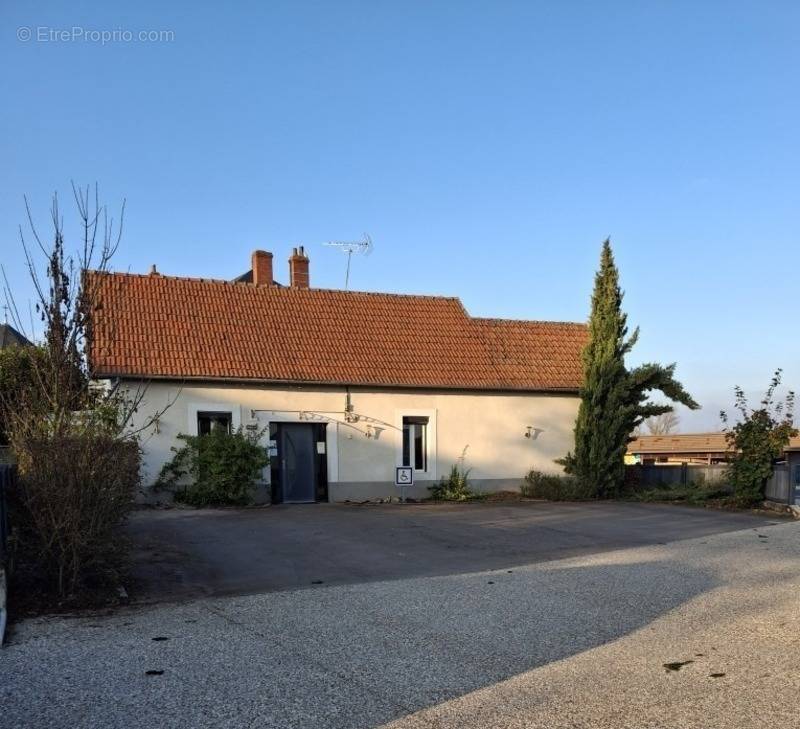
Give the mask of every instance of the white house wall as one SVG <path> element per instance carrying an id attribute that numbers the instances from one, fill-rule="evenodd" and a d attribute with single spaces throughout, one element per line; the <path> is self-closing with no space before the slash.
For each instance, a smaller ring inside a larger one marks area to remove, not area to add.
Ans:
<path id="1" fill-rule="evenodd" d="M 486 490 L 517 489 L 524 474 L 532 468 L 551 473 L 560 469 L 553 461 L 571 449 L 578 399 L 573 396 L 435 391 L 392 391 L 377 389 L 351 388 L 352 422 L 345 422 L 346 388 L 268 386 L 258 387 L 152 382 L 148 384 L 137 416 L 140 422 L 170 405 L 158 421 L 157 433 L 153 427 L 142 434 L 143 462 L 143 482 L 146 496 L 164 463 L 169 460 L 179 433 L 196 434 L 197 410 L 229 410 L 233 415 L 233 427 L 257 424 L 260 430 L 273 422 L 326 422 L 329 492 L 332 501 L 377 499 L 399 494 L 394 484 L 394 468 L 401 463 L 401 424 L 403 415 L 428 415 L 428 473 L 415 475 L 415 487 L 407 493 L 413 497 L 427 496 L 427 487 L 450 470 L 463 454 L 473 486 Z M 140 387 L 138 383 L 127 384 L 132 390 Z"/>

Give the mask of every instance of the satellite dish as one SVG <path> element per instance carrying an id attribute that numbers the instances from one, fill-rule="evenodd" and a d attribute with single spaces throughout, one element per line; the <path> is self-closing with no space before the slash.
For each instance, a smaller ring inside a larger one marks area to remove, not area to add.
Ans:
<path id="1" fill-rule="evenodd" d="M 351 258 L 354 253 L 358 255 L 368 255 L 372 252 L 373 246 L 371 237 L 365 233 L 363 239 L 358 241 L 331 241 L 323 244 L 327 246 L 337 248 L 342 252 L 347 254 L 347 261 L 345 283 L 344 289 L 348 290 Z"/>

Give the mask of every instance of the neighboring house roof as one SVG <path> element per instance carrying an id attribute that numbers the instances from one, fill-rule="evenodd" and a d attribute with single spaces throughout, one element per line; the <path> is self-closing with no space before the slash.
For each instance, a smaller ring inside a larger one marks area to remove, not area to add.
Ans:
<path id="1" fill-rule="evenodd" d="M 8 324 L 0 324 L 0 349 L 13 345 L 24 346 L 30 346 L 31 342 L 13 327 Z"/>
<path id="2" fill-rule="evenodd" d="M 582 381 L 580 353 L 587 339 L 587 326 L 575 323 L 531 322 L 471 318 L 456 298 L 307 289 L 166 276 L 87 272 L 87 285 L 97 288 L 98 309 L 94 313 L 91 361 L 98 376 L 154 377 L 176 379 L 209 379 L 411 387 L 576 392 Z"/>
<path id="3" fill-rule="evenodd" d="M 629 454 L 650 454 L 655 455 L 678 454 L 703 454 L 707 453 L 724 454 L 729 450 L 724 433 L 706 433 L 675 435 L 656 435 L 640 436 L 629 443 L 627 449 Z"/>
<path id="4" fill-rule="evenodd" d="M 724 454 L 731 451 L 726 440 L 726 434 L 722 432 L 713 432 L 711 433 L 681 434 L 657 436 L 657 435 L 640 436 L 629 443 L 627 450 L 629 454 L 641 455 L 648 454 L 652 455 L 683 454 Z M 800 436 L 791 439 L 787 450 L 800 448 Z"/>

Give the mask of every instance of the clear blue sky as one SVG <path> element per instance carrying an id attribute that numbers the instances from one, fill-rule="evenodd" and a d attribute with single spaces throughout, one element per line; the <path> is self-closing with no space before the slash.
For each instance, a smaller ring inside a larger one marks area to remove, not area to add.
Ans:
<path id="1" fill-rule="evenodd" d="M 312 282 L 315 286 L 342 287 L 345 258 L 321 243 L 371 233 L 376 245 L 372 257 L 354 261 L 352 288 L 457 295 L 475 316 L 584 320 L 601 243 L 610 234 L 621 271 L 630 320 L 643 328 L 634 360 L 678 361 L 679 375 L 705 408 L 700 414 L 682 414 L 682 430 L 718 426 L 717 413 L 737 383 L 758 395 L 776 366 L 785 367 L 787 385 L 800 386 L 800 346 L 795 332 L 800 264 L 800 136 L 800 5 L 794 2 L 364 2 L 119 3 L 3 2 L 0 47 L 0 257 L 22 302 L 29 297 L 16 229 L 24 219 L 23 194 L 28 194 L 42 227 L 46 227 L 50 193 L 58 189 L 69 214 L 69 181 L 98 182 L 109 205 L 128 198 L 126 230 L 115 268 L 143 272 L 153 263 L 168 274 L 230 278 L 247 269 L 250 250 L 259 247 L 274 251 L 278 278 L 284 278 L 290 246 L 304 244 L 310 253 Z M 171 42 L 36 40 L 73 27 L 88 31 L 172 31 Z M 18 28 L 30 28 L 31 40 L 18 40 Z"/>

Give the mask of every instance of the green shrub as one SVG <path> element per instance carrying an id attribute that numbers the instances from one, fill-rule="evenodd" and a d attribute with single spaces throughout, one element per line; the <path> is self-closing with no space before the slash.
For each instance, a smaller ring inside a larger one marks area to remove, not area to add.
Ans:
<path id="1" fill-rule="evenodd" d="M 556 474 L 546 474 L 532 469 L 526 476 L 520 488 L 521 493 L 524 497 L 560 501 L 565 501 L 585 499 L 590 497 L 580 486 L 578 479 L 572 476 Z"/>
<path id="2" fill-rule="evenodd" d="M 475 497 L 469 485 L 469 477 L 470 469 L 465 470 L 458 464 L 453 464 L 447 478 L 443 477 L 439 483 L 429 488 L 432 499 L 446 501 L 463 501 Z"/>
<path id="3" fill-rule="evenodd" d="M 781 385 L 782 371 L 777 369 L 758 408 L 751 408 L 741 387 L 735 387 L 735 407 L 739 414 L 739 421 L 726 430 L 726 439 L 729 448 L 734 454 L 728 470 L 727 478 L 733 488 L 735 503 L 741 507 L 752 507 L 764 500 L 766 485 L 774 470 L 774 464 L 794 436 L 798 433 L 793 423 L 794 393 L 790 391 L 783 402 L 775 403 L 775 391 Z M 723 422 L 728 425 L 728 416 L 724 410 L 721 414 Z"/>
<path id="4" fill-rule="evenodd" d="M 265 450 L 258 442 L 263 432 L 245 432 L 240 428 L 232 434 L 223 429 L 215 429 L 206 435 L 198 436 L 178 435 L 179 439 L 186 443 L 182 448 L 173 447 L 174 458 L 163 466 L 156 487 L 179 488 L 175 493 L 175 500 L 195 506 L 222 505 L 243 505 L 249 503 L 261 471 L 270 462 Z M 185 484 L 187 478 L 190 482 Z"/>
<path id="5" fill-rule="evenodd" d="M 0 350 L 0 446 L 6 446 L 10 441 L 9 425 L 7 421 L 14 410 L 26 407 L 26 397 L 37 384 L 35 368 L 45 361 L 47 354 L 42 347 L 10 345 Z"/>
<path id="6" fill-rule="evenodd" d="M 734 491 L 729 487 L 712 482 L 707 484 L 701 479 L 683 486 L 678 485 L 651 487 L 634 492 L 630 495 L 634 500 L 646 502 L 683 502 L 689 504 L 700 505 L 709 501 L 730 500 Z"/>

